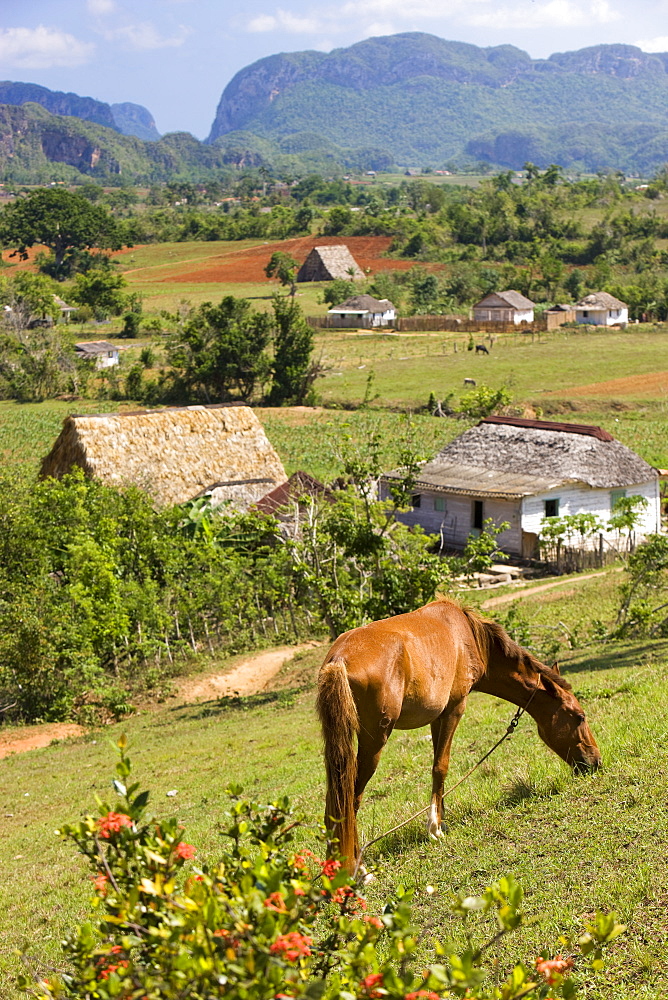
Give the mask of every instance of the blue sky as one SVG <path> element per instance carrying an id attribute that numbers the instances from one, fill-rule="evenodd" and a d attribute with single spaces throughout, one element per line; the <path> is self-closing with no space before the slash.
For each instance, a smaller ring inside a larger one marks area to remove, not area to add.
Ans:
<path id="1" fill-rule="evenodd" d="M 146 105 L 154 115 L 160 131 L 189 130 L 202 139 L 208 133 L 222 89 L 239 69 L 262 57 L 280 51 L 312 49 L 327 51 L 373 36 L 404 31 L 422 31 L 483 46 L 513 43 L 536 57 L 604 42 L 638 43 L 647 51 L 668 51 L 668 0 L 319 0 L 138 0 L 0 0 L 0 78 L 38 83 L 53 89 L 71 91 L 110 102 L 131 101 Z"/>

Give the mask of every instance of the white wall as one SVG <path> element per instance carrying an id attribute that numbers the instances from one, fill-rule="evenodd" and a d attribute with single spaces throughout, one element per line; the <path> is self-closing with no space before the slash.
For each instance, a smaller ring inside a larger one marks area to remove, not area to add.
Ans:
<path id="1" fill-rule="evenodd" d="M 426 532 L 432 534 L 442 534 L 445 547 L 463 548 L 473 528 L 473 503 L 475 499 L 483 499 L 483 519 L 491 517 L 497 525 L 504 520 L 510 523 L 510 528 L 498 536 L 500 547 L 508 552 L 521 553 L 521 515 L 520 500 L 510 501 L 471 496 L 431 492 L 422 487 L 416 487 L 415 492 L 421 495 L 421 506 L 413 508 L 408 512 L 398 515 L 398 519 L 408 525 L 421 525 Z M 390 495 L 386 483 L 381 483 L 380 495 L 383 500 Z M 441 498 L 445 504 L 445 511 L 435 510 L 435 498 Z"/>
<path id="2" fill-rule="evenodd" d="M 541 523 L 545 514 L 545 500 L 559 499 L 559 516 L 589 512 L 597 515 L 602 522 L 607 522 L 611 514 L 611 489 L 593 489 L 581 484 L 574 484 L 561 487 L 539 495 L 524 498 L 522 502 L 521 521 L 521 530 L 538 535 L 541 529 Z M 659 480 L 655 479 L 647 483 L 625 487 L 627 496 L 636 495 L 644 496 L 649 502 L 648 506 L 642 513 L 640 522 L 636 532 L 637 539 L 660 530 L 660 511 Z M 614 545 L 618 541 L 616 533 L 612 531 L 603 531 L 604 538 Z M 598 534 L 589 541 L 592 546 L 598 544 Z"/>
<path id="3" fill-rule="evenodd" d="M 628 323 L 628 308 L 624 308 L 615 310 L 601 309 L 576 309 L 576 322 L 592 325 L 604 325 L 609 326 Z"/>

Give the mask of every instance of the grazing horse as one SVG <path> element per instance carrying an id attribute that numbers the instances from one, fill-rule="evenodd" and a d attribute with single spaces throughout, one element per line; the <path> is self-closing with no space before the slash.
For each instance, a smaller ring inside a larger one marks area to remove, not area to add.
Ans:
<path id="1" fill-rule="evenodd" d="M 342 634 L 333 644 L 319 673 L 317 708 L 324 736 L 327 785 L 325 822 L 332 837 L 338 838 L 338 851 L 350 871 L 359 855 L 356 818 L 364 790 L 377 768 L 382 751 L 393 729 L 408 730 L 431 725 L 433 746 L 432 793 L 427 828 L 431 836 L 441 836 L 443 786 L 448 769 L 452 740 L 471 691 L 483 691 L 525 708 L 536 722 L 541 739 L 576 771 L 595 770 L 601 763 L 600 753 L 578 701 L 556 668 L 547 667 L 513 641 L 500 625 L 451 600 L 441 598 L 413 612 L 370 623 Z"/>
<path id="2" fill-rule="evenodd" d="M 475 352 L 476 354 L 480 353 L 489 354 L 489 351 L 487 347 L 483 344 L 478 344 L 476 345 L 475 346 Z"/>

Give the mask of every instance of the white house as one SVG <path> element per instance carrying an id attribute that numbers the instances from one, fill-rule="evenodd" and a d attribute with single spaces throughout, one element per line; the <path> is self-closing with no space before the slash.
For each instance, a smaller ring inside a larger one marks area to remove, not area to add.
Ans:
<path id="1" fill-rule="evenodd" d="M 494 322 L 519 324 L 523 322 L 534 322 L 534 303 L 516 290 L 508 290 L 499 292 L 491 292 L 473 306 L 473 320 L 480 322 Z"/>
<path id="2" fill-rule="evenodd" d="M 115 366 L 119 364 L 119 349 L 111 343 L 106 341 L 77 342 L 74 346 L 77 357 L 95 362 L 95 368 L 100 369 Z"/>
<path id="3" fill-rule="evenodd" d="M 628 305 L 606 292 L 595 292 L 583 297 L 575 306 L 576 322 L 585 324 L 610 326 L 615 325 L 624 325 L 628 323 Z"/>
<path id="4" fill-rule="evenodd" d="M 407 524 L 421 525 L 427 532 L 440 534 L 445 548 L 463 548 L 470 534 L 480 532 L 487 517 L 498 523 L 506 521 L 511 526 L 497 538 L 503 551 L 529 559 L 536 555 L 542 518 L 590 512 L 606 523 L 619 496 L 640 494 L 649 501 L 636 531 L 637 540 L 660 530 L 659 474 L 650 465 L 600 427 L 517 418 L 489 417 L 455 439 L 418 472 L 411 511 L 399 516 Z M 381 478 L 381 496 L 387 497 L 392 481 L 401 478 L 401 470 L 394 470 Z M 605 541 L 618 543 L 616 533 L 607 529 L 602 532 Z"/>
<path id="5" fill-rule="evenodd" d="M 328 310 L 328 325 L 340 327 L 360 327 L 365 328 L 382 327 L 392 325 L 396 318 L 396 311 L 394 305 L 388 300 L 378 300 L 367 294 L 361 294 L 352 297 L 340 304 Z"/>

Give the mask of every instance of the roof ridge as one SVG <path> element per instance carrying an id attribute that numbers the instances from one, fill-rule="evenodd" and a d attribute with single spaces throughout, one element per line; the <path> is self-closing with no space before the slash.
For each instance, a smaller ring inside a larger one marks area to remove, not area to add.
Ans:
<path id="1" fill-rule="evenodd" d="M 564 433 L 573 433 L 592 437 L 605 442 L 611 442 L 617 440 L 609 432 L 599 426 L 589 425 L 524 418 L 497 416 L 490 416 L 481 420 L 478 424 L 497 424 L 541 430 L 549 430 Z"/>

